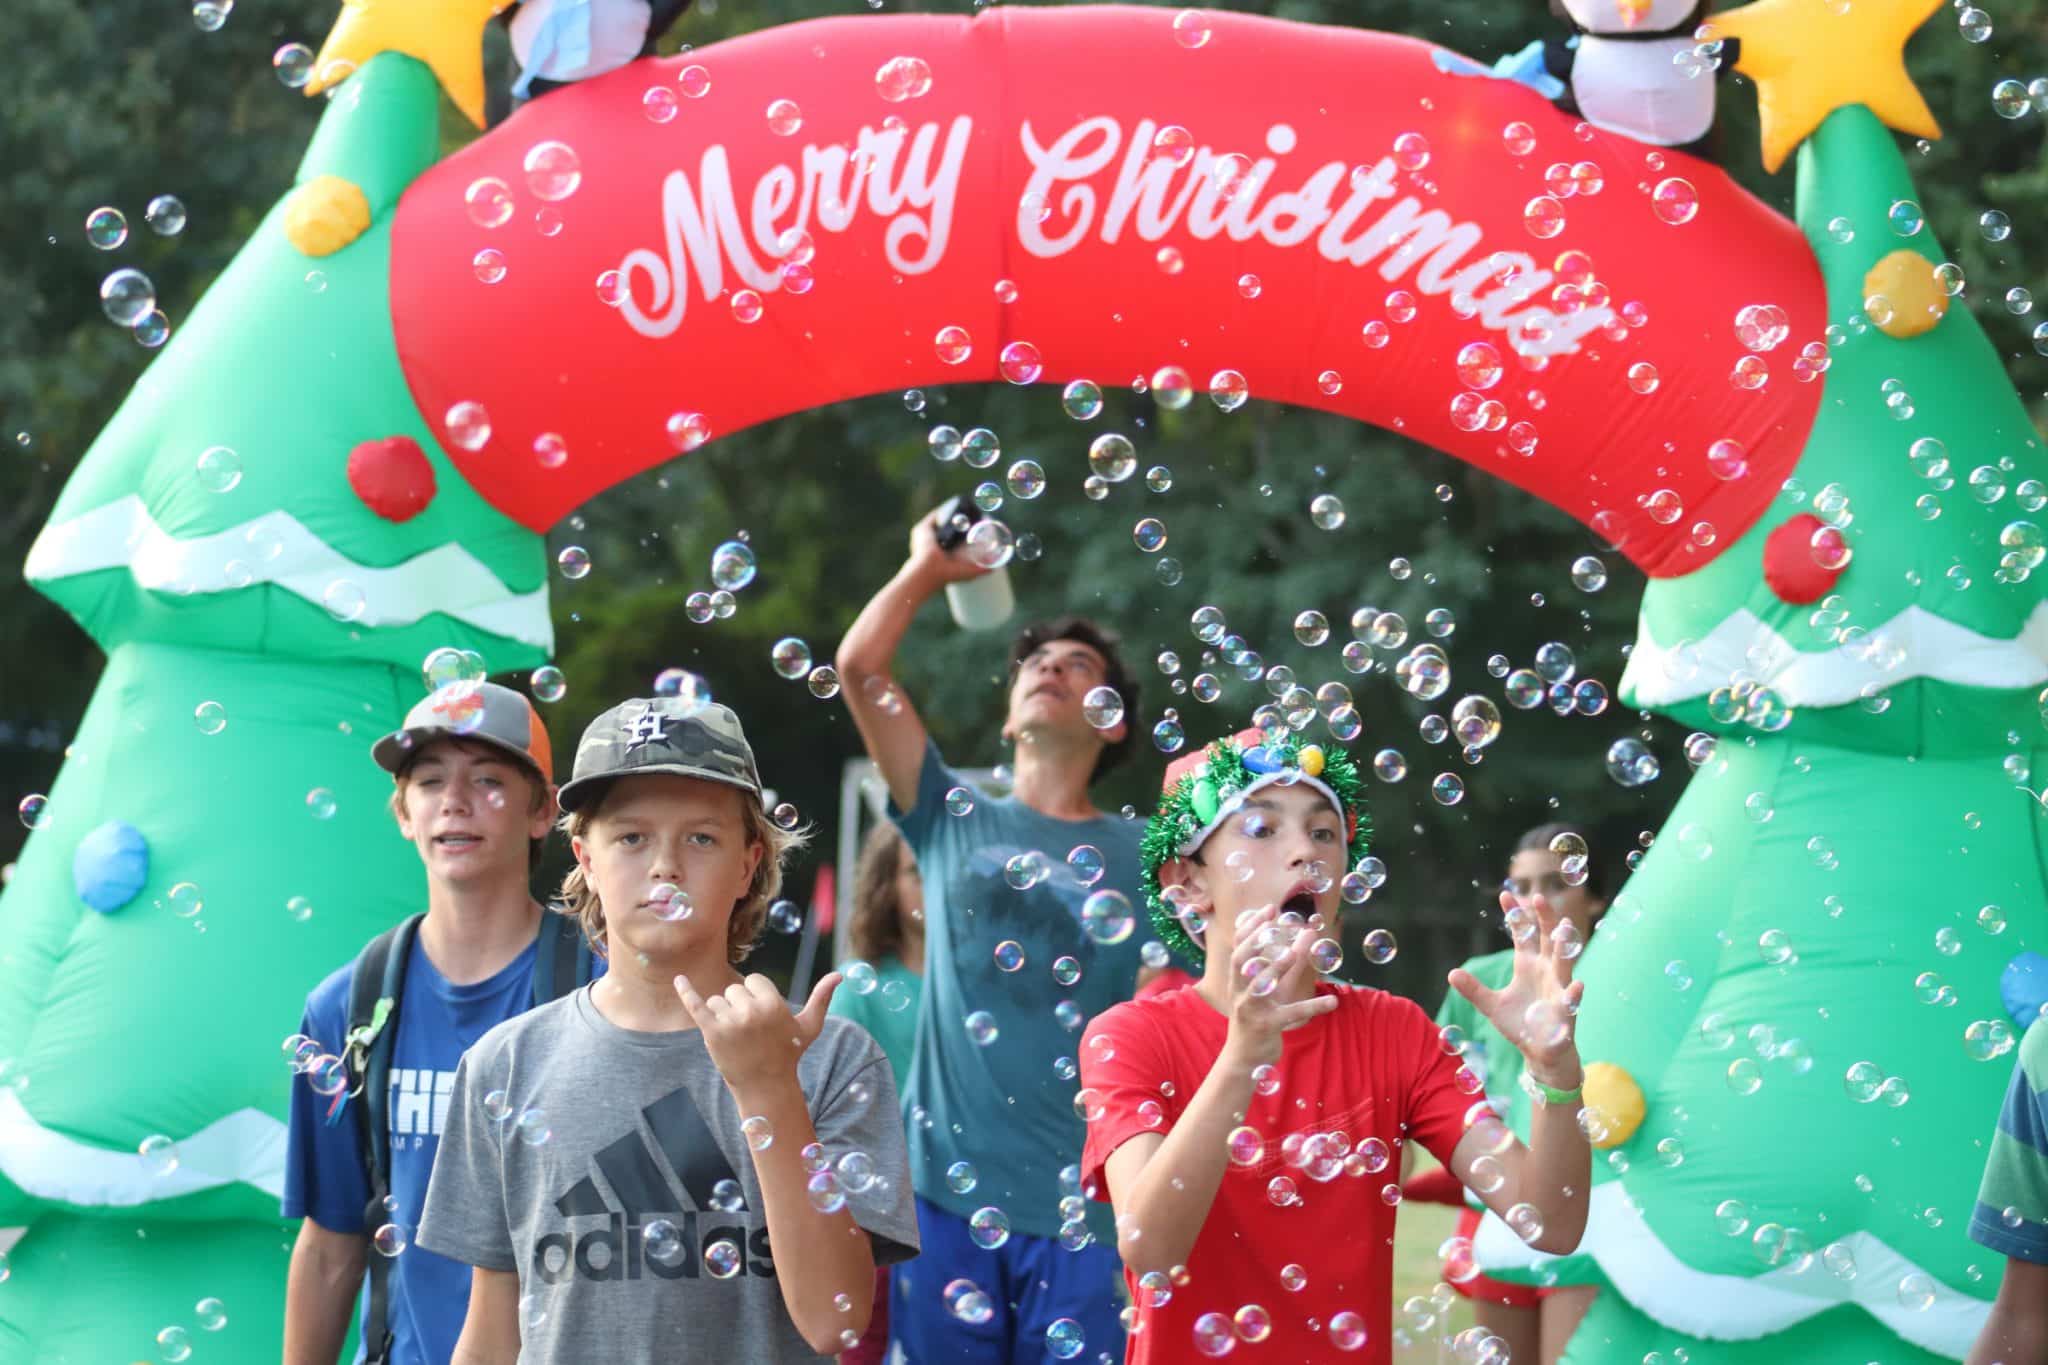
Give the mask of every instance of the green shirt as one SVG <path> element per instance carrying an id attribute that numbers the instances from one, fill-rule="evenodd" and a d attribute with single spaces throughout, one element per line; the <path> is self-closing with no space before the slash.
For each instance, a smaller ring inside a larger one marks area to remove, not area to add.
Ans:
<path id="1" fill-rule="evenodd" d="M 892 953 L 872 962 L 876 975 L 875 987 L 863 996 L 844 984 L 834 993 L 828 1012 L 859 1024 L 877 1041 L 888 1060 L 900 1095 L 912 1062 L 923 979 Z M 900 982 L 903 990 L 891 989 Z"/>
<path id="2" fill-rule="evenodd" d="M 1451 988 L 1435 1017 L 1439 1026 L 1453 1025 L 1463 1031 L 1469 1044 L 1463 1061 L 1479 1075 L 1488 1096 L 1505 1114 L 1518 1092 L 1518 1081 L 1526 1063 L 1517 1047 L 1497 1031 L 1462 994 Z M 1488 988 L 1503 989 L 1512 978 L 1514 950 L 1510 948 L 1471 958 L 1462 967 Z"/>

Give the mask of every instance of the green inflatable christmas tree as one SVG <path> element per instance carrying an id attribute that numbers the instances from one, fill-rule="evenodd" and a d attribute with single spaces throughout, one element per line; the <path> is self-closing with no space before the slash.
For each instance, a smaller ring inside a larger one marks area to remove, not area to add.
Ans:
<path id="1" fill-rule="evenodd" d="M 1767 166 L 1798 144 L 1797 217 L 1827 279 L 1830 327 L 1823 406 L 1783 497 L 1727 553 L 1688 578 L 1652 580 L 1623 690 L 1626 700 L 1694 724 L 1718 741 L 1587 951 L 1579 1042 L 1602 1132 L 1590 1229 L 1578 1257 L 1539 1267 L 1502 1225 L 1481 1230 L 1480 1260 L 1603 1288 L 1567 1355 L 1572 1363 L 1960 1360 L 1973 1341 L 2004 1264 L 1965 1235 L 2017 1036 L 2041 1005 L 2033 976 L 2048 935 L 2036 802 L 2023 789 L 2044 765 L 2037 693 L 2048 674 L 2048 634 L 2034 573 L 2048 540 L 2029 515 L 2042 500 L 2004 492 L 2048 470 L 2032 425 L 1925 222 L 1892 132 L 1935 133 L 1900 55 L 1934 0 L 1767 0 L 1713 20 L 1759 83 Z"/>
<path id="2" fill-rule="evenodd" d="M 439 647 L 475 651 L 496 671 L 542 662 L 551 646 L 542 541 L 484 504 L 448 463 L 410 397 L 395 353 L 388 296 L 391 216 L 406 185 L 439 156 L 439 85 L 428 63 L 393 52 L 367 57 L 332 99 L 291 193 L 274 208 L 83 458 L 29 560 L 28 578 L 71 612 L 107 652 L 107 665 L 46 809 L 0 902 L 0 1228 L 26 1228 L 0 1266 L 0 1363 L 34 1365 L 139 1359 L 276 1360 L 291 1229 L 279 1219 L 290 1069 L 278 1052 L 306 989 L 424 898 L 417 863 L 399 845 L 368 745 L 422 695 L 420 660 Z"/>

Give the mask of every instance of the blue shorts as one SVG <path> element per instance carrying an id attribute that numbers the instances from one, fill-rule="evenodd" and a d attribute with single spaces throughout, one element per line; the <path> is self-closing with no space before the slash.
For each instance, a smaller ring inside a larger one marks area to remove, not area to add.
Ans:
<path id="1" fill-rule="evenodd" d="M 1002 1247 L 984 1250 L 971 1239 L 968 1221 L 919 1197 L 916 1201 L 921 1247 L 918 1257 L 894 1267 L 891 1276 L 889 1365 L 1043 1365 L 1068 1360 L 1094 1365 L 1120 1365 L 1125 1356 L 1125 1334 L 1121 1323 L 1120 1260 L 1115 1251 L 1091 1244 L 1078 1251 L 1065 1250 L 1056 1239 L 1013 1233 Z M 975 1323 L 956 1317 L 944 1299 L 947 1284 L 964 1277 L 986 1294 L 990 1311 L 986 1321 Z M 1079 1325 L 1082 1345 L 1075 1354 L 1060 1356 L 1047 1346 L 1047 1329 L 1062 1317 Z"/>

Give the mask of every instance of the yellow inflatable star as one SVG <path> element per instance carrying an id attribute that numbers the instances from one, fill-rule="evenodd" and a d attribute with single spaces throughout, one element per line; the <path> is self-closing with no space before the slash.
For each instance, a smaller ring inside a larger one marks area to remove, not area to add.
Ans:
<path id="1" fill-rule="evenodd" d="M 483 28 L 510 0 L 347 0 L 316 61 L 313 77 L 304 88 L 310 96 L 336 85 L 373 57 L 385 52 L 401 52 L 428 65 L 449 99 L 479 128 L 484 122 Z"/>
<path id="2" fill-rule="evenodd" d="M 1913 32 L 1942 5 L 1941 0 L 1758 0 L 1736 9 L 1713 15 L 1707 21 L 1717 36 L 1742 40 L 1737 69 L 1757 82 L 1764 166 L 1774 173 L 1797 145 L 1811 135 L 1830 112 L 1847 105 L 1863 104 L 1893 129 L 1926 139 L 1940 136 L 1935 118 L 1905 69 L 1903 47 Z"/>

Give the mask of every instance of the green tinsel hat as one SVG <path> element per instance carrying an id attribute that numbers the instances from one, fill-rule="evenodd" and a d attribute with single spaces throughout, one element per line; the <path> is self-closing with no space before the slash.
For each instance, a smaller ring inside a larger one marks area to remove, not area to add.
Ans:
<path id="1" fill-rule="evenodd" d="M 1166 771 L 1159 805 L 1148 821 L 1140 843 L 1141 881 L 1154 932 L 1167 947 L 1199 963 L 1205 955 L 1162 892 L 1159 872 L 1168 861 L 1193 854 L 1250 793 L 1278 783 L 1302 783 L 1322 793 L 1346 820 L 1349 865 L 1355 866 L 1369 851 L 1370 823 L 1363 795 L 1363 780 L 1355 763 L 1345 751 L 1304 742 L 1292 732 L 1276 740 L 1254 727 L 1177 759 Z"/>

